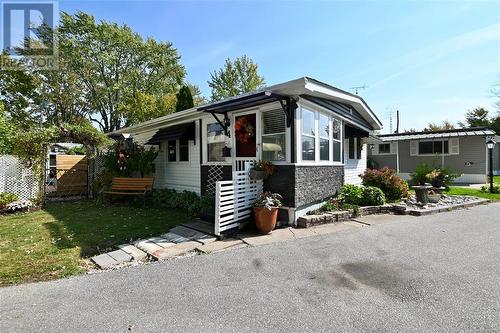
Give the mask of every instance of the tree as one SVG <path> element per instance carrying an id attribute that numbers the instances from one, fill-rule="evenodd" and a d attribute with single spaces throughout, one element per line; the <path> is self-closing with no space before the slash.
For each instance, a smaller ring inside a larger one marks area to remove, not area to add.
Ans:
<path id="1" fill-rule="evenodd" d="M 224 67 L 210 74 L 211 78 L 208 84 L 211 89 L 211 97 L 214 102 L 229 97 L 238 95 L 244 93 L 253 91 L 264 86 L 265 82 L 264 78 L 258 74 L 258 66 L 248 57 L 245 54 L 243 57 L 237 58 L 233 61 L 226 59 Z"/>
<path id="2" fill-rule="evenodd" d="M 106 132 L 116 130 L 125 125 L 133 125 L 136 120 L 150 117 L 129 117 L 131 109 L 122 106 L 133 104 L 135 99 L 141 94 L 150 95 L 160 99 L 164 96 L 175 93 L 178 89 L 185 76 L 185 69 L 179 62 L 180 57 L 170 42 L 158 42 L 151 38 L 144 40 L 139 34 L 135 33 L 126 25 L 121 26 L 104 21 L 96 22 L 93 16 L 78 11 L 74 16 L 66 13 L 61 13 L 61 23 L 58 29 L 59 45 L 59 52 L 65 59 L 71 71 L 83 85 L 82 98 L 91 110 L 90 119 L 98 124 L 101 129 Z"/>
<path id="3" fill-rule="evenodd" d="M 205 104 L 209 103 L 208 102 L 207 98 L 203 96 L 200 89 L 197 85 L 191 84 L 188 83 L 187 86 L 189 87 L 193 100 L 194 107 L 195 106 L 199 106 Z"/>
<path id="4" fill-rule="evenodd" d="M 490 125 L 490 121 L 488 117 L 489 113 L 485 108 L 481 107 L 477 107 L 472 110 L 469 110 L 465 115 L 465 124 L 461 122 L 459 124 L 460 126 L 465 127 L 487 127 Z"/>
<path id="5" fill-rule="evenodd" d="M 3 103 L 0 102 L 0 154 L 11 154 L 13 147 L 13 138 L 15 131 L 15 127 L 11 121 L 7 117 L 6 112 L 4 109 Z"/>
<path id="6" fill-rule="evenodd" d="M 158 97 L 153 95 L 140 92 L 137 92 L 133 98 L 119 105 L 117 113 L 126 120 L 124 125 L 128 126 L 149 120 L 173 113 L 175 112 L 176 98 L 175 94 L 170 94 Z"/>
<path id="7" fill-rule="evenodd" d="M 430 123 L 427 126 L 424 130 L 427 131 L 435 131 L 450 130 L 455 129 L 455 127 L 452 123 L 447 120 L 444 120 L 442 124 Z"/>
<path id="8" fill-rule="evenodd" d="M 175 110 L 176 112 L 189 109 L 193 107 L 194 106 L 193 97 L 191 93 L 191 91 L 189 87 L 184 85 L 180 89 L 176 96 L 177 99 L 176 104 Z"/>

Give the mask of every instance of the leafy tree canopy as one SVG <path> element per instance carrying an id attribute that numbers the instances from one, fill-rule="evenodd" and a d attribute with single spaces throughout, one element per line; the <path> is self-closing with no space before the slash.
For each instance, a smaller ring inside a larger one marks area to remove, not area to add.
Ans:
<path id="1" fill-rule="evenodd" d="M 432 122 L 428 124 L 426 128 L 423 130 L 428 131 L 433 131 L 450 130 L 455 129 L 455 127 L 452 123 L 447 120 L 446 120 L 441 124 L 437 124 Z"/>
<path id="2" fill-rule="evenodd" d="M 211 95 L 212 100 L 215 101 L 221 100 L 225 98 L 238 95 L 244 93 L 253 91 L 264 86 L 265 82 L 264 77 L 260 76 L 258 72 L 258 66 L 248 57 L 245 54 L 243 57 L 237 58 L 233 61 L 226 59 L 224 67 L 210 74 L 211 78 L 208 84 L 212 90 Z"/>
<path id="3" fill-rule="evenodd" d="M 196 85 L 187 83 L 189 84 L 186 85 L 189 87 L 193 100 L 193 101 L 194 106 L 198 106 L 209 103 L 208 102 L 208 99 L 202 95 L 200 88 Z"/>

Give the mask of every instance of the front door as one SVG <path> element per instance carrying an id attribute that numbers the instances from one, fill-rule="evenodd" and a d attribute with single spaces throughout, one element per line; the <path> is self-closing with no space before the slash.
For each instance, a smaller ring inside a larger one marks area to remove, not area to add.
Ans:
<path id="1" fill-rule="evenodd" d="M 257 115 L 254 111 L 253 113 L 239 114 L 234 116 L 233 140 L 234 144 L 234 160 L 233 171 L 241 171 L 245 170 L 245 165 L 252 165 L 258 158 L 258 119 Z"/>

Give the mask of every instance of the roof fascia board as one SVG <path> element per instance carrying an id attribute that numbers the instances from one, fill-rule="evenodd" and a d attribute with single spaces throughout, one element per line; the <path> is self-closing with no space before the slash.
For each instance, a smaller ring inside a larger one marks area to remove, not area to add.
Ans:
<path id="1" fill-rule="evenodd" d="M 369 133 L 373 133 L 373 130 L 367 128 L 361 124 L 355 122 L 331 110 L 306 99 L 302 98 L 301 97 L 297 103 L 300 106 L 309 107 L 319 111 L 330 113 L 332 113 L 338 118 L 349 124 L 353 125 L 359 128 L 364 130 Z"/>
<path id="2" fill-rule="evenodd" d="M 382 124 L 372 111 L 371 111 L 359 97 L 355 97 L 351 95 L 337 91 L 319 84 L 306 80 L 305 85 L 305 89 L 306 89 L 312 92 L 317 92 L 337 98 L 353 103 L 360 106 L 367 114 L 373 121 L 371 122 L 375 129 L 377 130 L 382 128 Z"/>

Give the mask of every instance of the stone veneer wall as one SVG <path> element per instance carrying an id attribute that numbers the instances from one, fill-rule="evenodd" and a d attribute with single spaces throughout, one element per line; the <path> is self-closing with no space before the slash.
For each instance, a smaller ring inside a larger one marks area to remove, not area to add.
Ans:
<path id="1" fill-rule="evenodd" d="M 296 166 L 295 175 L 295 207 L 299 207 L 326 199 L 334 195 L 339 190 L 343 183 L 344 177 L 344 166 Z"/>
<path id="2" fill-rule="evenodd" d="M 343 183 L 344 175 L 344 170 L 343 166 L 309 166 L 287 165 L 278 165 L 275 173 L 265 181 L 265 190 L 268 190 L 279 193 L 283 196 L 283 202 L 285 206 L 292 207 L 299 207 L 324 200 L 332 196 L 339 190 Z"/>

